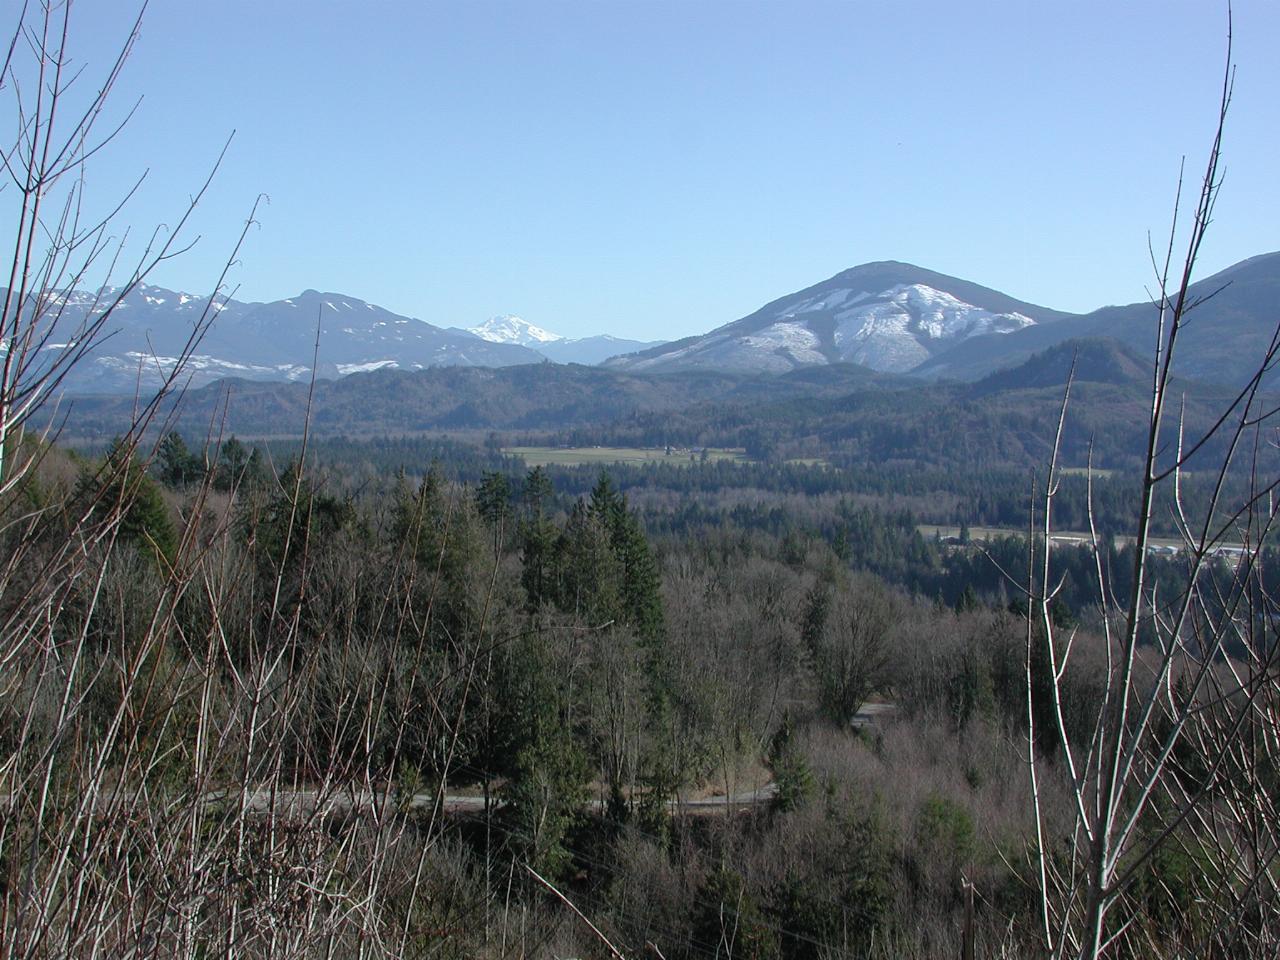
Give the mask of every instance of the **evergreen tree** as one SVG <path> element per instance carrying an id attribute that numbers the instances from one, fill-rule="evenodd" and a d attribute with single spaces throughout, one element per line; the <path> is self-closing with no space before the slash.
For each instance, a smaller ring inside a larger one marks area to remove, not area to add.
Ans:
<path id="1" fill-rule="evenodd" d="M 625 617 L 634 626 L 642 640 L 653 648 L 663 634 L 663 612 L 660 588 L 661 580 L 659 569 L 637 517 L 624 509 L 618 517 L 614 528 L 613 545 L 621 570 L 623 595 L 622 602 Z"/>
<path id="2" fill-rule="evenodd" d="M 771 740 L 768 758 L 769 765 L 774 775 L 776 790 L 771 806 L 775 811 L 784 813 L 797 808 L 804 804 L 813 793 L 815 781 L 807 760 L 803 753 L 794 742 L 794 733 L 789 713 L 784 713 L 781 724 Z"/>
<path id="3" fill-rule="evenodd" d="M 204 464 L 202 459 L 191 453 L 181 435 L 174 431 L 169 431 L 162 439 L 157 449 L 155 470 L 157 478 L 166 485 L 179 489 L 203 479 L 204 474 Z"/>
<path id="4" fill-rule="evenodd" d="M 554 494 L 553 484 L 540 465 L 529 471 L 523 483 L 522 496 L 527 514 L 521 526 L 520 541 L 522 565 L 521 582 L 526 594 L 529 611 L 536 611 L 542 604 L 553 600 L 552 591 L 556 558 L 557 529 L 544 514 L 546 504 Z"/>
<path id="5" fill-rule="evenodd" d="M 505 474 L 495 471 L 484 473 L 475 495 L 475 503 L 477 511 L 493 530 L 493 549 L 495 557 L 500 553 L 502 544 L 505 521 L 509 510 L 510 492 L 510 485 Z"/>
<path id="6" fill-rule="evenodd" d="M 475 495 L 476 506 L 481 517 L 493 527 L 498 527 L 505 518 L 508 512 L 510 497 L 510 484 L 505 474 L 495 471 L 484 473 Z"/>
<path id="7" fill-rule="evenodd" d="M 512 835 L 527 861 L 540 872 L 553 876 L 563 871 L 570 857 L 562 842 L 572 824 L 580 816 L 588 773 L 586 760 L 573 735 L 569 717 L 570 702 L 564 680 L 567 674 L 542 633 L 518 641 L 514 646 L 502 728 L 508 733 L 504 743 L 508 752 L 509 779 L 504 791 L 508 803 L 503 813 L 512 821 Z"/>
<path id="8" fill-rule="evenodd" d="M 246 461 L 240 479 L 240 486 L 250 489 L 259 489 L 265 486 L 271 478 L 271 474 L 260 448 L 255 446 Z"/>
<path id="9" fill-rule="evenodd" d="M 558 532 L 554 524 L 540 516 L 535 516 L 524 523 L 521 533 L 521 583 L 525 591 L 529 610 L 536 611 L 544 602 L 553 601 L 554 573 Z"/>
<path id="10" fill-rule="evenodd" d="M 602 470 L 591 492 L 589 506 L 591 515 L 603 526 L 610 531 L 612 537 L 617 526 L 626 512 L 626 502 L 624 497 L 618 490 L 607 472 Z"/>
<path id="11" fill-rule="evenodd" d="M 98 520 L 108 520 L 119 510 L 118 541 L 137 545 L 143 553 L 157 559 L 173 560 L 177 545 L 177 533 L 168 507 L 165 503 L 159 486 L 144 470 L 134 455 L 134 451 L 118 439 L 112 445 L 99 470 L 83 472 L 77 482 L 74 498 L 77 510 L 90 512 Z"/>
<path id="12" fill-rule="evenodd" d="M 462 640 L 478 621 L 481 607 L 479 591 L 487 586 L 492 567 L 483 563 L 484 548 L 478 520 L 469 497 L 450 497 L 438 468 L 432 465 L 416 491 L 399 490 L 392 520 L 392 537 L 411 560 L 418 603 L 431 608 L 431 631 L 440 639 Z"/>
<path id="13" fill-rule="evenodd" d="M 539 465 L 534 467 L 527 473 L 522 486 L 521 498 L 529 514 L 534 517 L 542 517 L 554 495 L 554 485 L 543 467 Z"/>
<path id="14" fill-rule="evenodd" d="M 575 615 L 595 627 L 620 619 L 622 612 L 622 571 L 613 550 L 608 530 L 583 501 L 579 500 L 574 506 L 556 545 L 556 604 L 564 611 Z"/>
<path id="15" fill-rule="evenodd" d="M 246 539 L 254 544 L 266 573 L 277 573 L 294 564 L 312 542 L 322 544 L 331 541 L 339 531 L 353 522 L 356 516 L 354 505 L 348 499 L 340 498 L 317 489 L 311 478 L 304 473 L 300 464 L 295 461 L 287 467 L 278 484 L 267 496 L 255 496 L 242 502 L 240 522 Z M 242 469 L 241 476 L 246 476 L 247 471 Z"/>
<path id="16" fill-rule="evenodd" d="M 259 448 L 248 449 L 234 434 L 220 446 L 214 468 L 214 490 L 253 489 L 260 489 L 270 478 L 270 472 Z"/>

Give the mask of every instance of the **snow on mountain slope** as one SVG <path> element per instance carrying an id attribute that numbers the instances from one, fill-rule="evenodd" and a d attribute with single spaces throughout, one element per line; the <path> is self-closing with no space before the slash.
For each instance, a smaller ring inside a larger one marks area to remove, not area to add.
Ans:
<path id="1" fill-rule="evenodd" d="M 494 316 L 477 327 L 470 328 L 466 331 L 489 342 L 515 344 L 522 346 L 534 346 L 563 340 L 564 338 L 534 325 L 515 315 Z"/>
<path id="2" fill-rule="evenodd" d="M 453 365 L 499 366 L 540 362 L 542 356 L 518 344 L 488 342 L 462 330 L 446 330 L 345 295 L 308 290 L 295 297 L 267 303 L 252 303 L 186 294 L 142 284 L 122 296 L 110 287 L 97 293 L 78 291 L 48 296 L 40 314 L 53 328 L 44 349 L 49 363 L 75 341 L 79 332 L 110 308 L 95 347 L 73 369 L 64 384 L 68 392 L 126 392 L 158 386 L 171 371 L 198 322 L 212 319 L 185 371 L 194 386 L 231 376 L 257 380 L 293 380 L 309 378 L 314 361 L 317 376 L 326 378 L 386 368 L 410 370 Z"/>
<path id="3" fill-rule="evenodd" d="M 970 337 L 994 333 L 1010 333 L 1041 322 L 1059 319 L 1063 315 L 1020 302 L 995 291 L 906 264 L 886 262 L 855 267 L 815 286 L 770 303 L 753 314 L 708 333 L 629 356 L 612 359 L 608 365 L 637 370 L 658 370 L 697 367 L 732 370 L 782 372 L 793 368 L 849 361 L 887 372 L 907 372 L 938 353 Z"/>
<path id="4" fill-rule="evenodd" d="M 963 302 L 947 293 L 923 284 L 896 285 L 870 299 L 866 293 L 857 294 L 854 301 L 864 301 L 835 313 L 836 327 L 832 338 L 841 360 L 858 363 L 883 371 L 904 372 L 927 360 L 935 351 L 931 342 L 956 341 L 983 334 L 1012 332 L 1035 323 L 1031 318 L 1017 312 L 997 313 Z"/>

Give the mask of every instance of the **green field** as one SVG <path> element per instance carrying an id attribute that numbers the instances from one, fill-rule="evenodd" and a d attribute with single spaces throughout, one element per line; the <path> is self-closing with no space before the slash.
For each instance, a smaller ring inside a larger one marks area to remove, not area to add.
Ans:
<path id="1" fill-rule="evenodd" d="M 1081 476 L 1088 476 L 1091 474 L 1096 478 L 1110 478 L 1115 472 L 1115 470 L 1096 467 L 1063 467 L 1059 469 L 1064 475 Z"/>
<path id="2" fill-rule="evenodd" d="M 984 541 L 1006 536 L 1026 537 L 1026 528 L 1020 529 L 979 526 L 970 526 L 970 538 L 975 541 Z M 932 539 L 936 536 L 943 538 L 959 538 L 960 528 L 956 526 L 925 524 L 916 527 L 925 538 Z M 1086 531 L 1060 531 L 1054 530 L 1052 538 L 1055 543 L 1064 545 L 1087 544 L 1091 542 L 1090 534 Z M 1165 537 L 1149 537 L 1150 547 L 1181 549 L 1184 545 L 1180 539 Z M 1122 535 L 1115 538 L 1116 546 L 1124 546 L 1133 543 L 1133 537 Z M 1224 542 L 1222 546 L 1233 547 L 1240 546 L 1235 542 Z"/>
<path id="3" fill-rule="evenodd" d="M 672 448 L 670 453 L 664 448 L 586 447 L 508 447 L 502 452 L 523 459 L 529 466 L 573 466 L 618 463 L 664 463 L 685 466 L 703 461 L 703 450 Z M 712 461 L 748 462 L 742 449 L 722 449 L 706 448 L 705 460 Z"/>

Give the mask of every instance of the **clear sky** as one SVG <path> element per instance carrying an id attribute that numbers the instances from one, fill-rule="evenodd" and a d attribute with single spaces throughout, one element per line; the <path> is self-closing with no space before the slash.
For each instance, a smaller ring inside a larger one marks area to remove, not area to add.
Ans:
<path id="1" fill-rule="evenodd" d="M 602 332 L 653 340 L 702 332 L 859 262 L 899 258 L 1046 305 L 1074 311 L 1141 299 L 1150 277 L 1146 234 L 1166 232 L 1181 156 L 1198 175 L 1211 133 L 1225 50 L 1226 4 L 1208 0 L 1008 0 L 861 2 L 718 0 L 530 0 L 518 1 L 152 0 L 115 103 L 144 99 L 122 137 L 94 161 L 87 186 L 101 202 L 146 168 L 149 177 L 122 220 L 138 229 L 171 220 L 234 129 L 234 142 L 196 223 L 202 238 L 196 249 L 152 277 L 163 286 L 206 293 L 256 195 L 269 196 L 229 278 L 241 300 L 283 299 L 309 287 L 350 294 L 438 325 L 467 327 L 504 312 L 572 337 Z M 1273 0 L 1235 0 L 1237 87 L 1226 143 L 1224 191 L 1203 259 L 1204 273 L 1279 247 L 1280 5 Z M 127 0 L 81 0 L 74 9 L 73 47 L 93 76 L 127 30 Z"/>

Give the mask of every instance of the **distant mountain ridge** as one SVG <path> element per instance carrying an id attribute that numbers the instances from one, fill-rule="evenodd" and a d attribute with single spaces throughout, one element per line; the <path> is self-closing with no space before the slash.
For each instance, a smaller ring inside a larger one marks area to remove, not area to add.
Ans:
<path id="1" fill-rule="evenodd" d="M 612 357 L 654 347 L 664 341 L 637 341 L 605 335 L 574 339 L 570 339 L 535 326 L 517 315 L 496 316 L 477 327 L 469 328 L 468 332 L 491 342 L 516 344 L 527 347 L 556 362 L 595 365 Z"/>
<path id="2" fill-rule="evenodd" d="M 72 291 L 46 297 L 46 311 L 61 314 L 43 351 L 46 363 L 71 344 L 77 329 L 115 304 L 92 351 L 72 370 L 62 386 L 70 393 L 133 393 L 157 388 L 183 353 L 196 324 L 213 319 L 184 368 L 184 381 L 195 388 L 228 377 L 264 381 L 309 380 L 314 364 L 317 377 L 330 379 L 380 369 L 416 370 L 442 366 L 498 367 L 547 361 L 594 364 L 607 357 L 653 345 L 603 336 L 570 341 L 510 317 L 497 319 L 521 324 L 510 336 L 481 337 L 469 331 L 438 327 L 341 293 L 307 290 L 294 297 L 263 303 L 194 295 L 142 283 L 120 298 L 118 290 Z M 536 345 L 539 351 L 522 344 L 520 338 Z"/>
<path id="3" fill-rule="evenodd" d="M 43 351 L 50 360 L 73 341 L 77 330 L 115 304 L 94 347 L 69 373 L 63 387 L 73 393 L 130 393 L 154 389 L 167 376 L 185 349 L 197 324 L 212 320 L 183 370 L 184 382 L 196 387 L 226 377 L 273 381 L 308 379 L 314 364 L 317 376 L 330 378 L 379 368 L 410 369 L 455 365 L 500 366 L 541 361 L 541 356 L 519 345 L 490 343 L 465 332 L 446 330 L 343 294 L 307 290 L 295 297 L 264 303 L 245 302 L 219 296 L 215 300 L 142 283 L 122 296 L 110 287 L 96 293 L 77 291 L 46 297 L 46 312 L 58 316 Z"/>
<path id="4" fill-rule="evenodd" d="M 1249 258 L 1190 285 L 1189 302 L 1199 304 L 1189 311 L 1179 340 L 1178 371 L 1181 375 L 1209 382 L 1236 384 L 1251 371 L 1249 359 L 1262 357 L 1280 320 L 1280 251 Z M 1021 363 L 1035 353 L 1069 339 L 1112 337 L 1143 357 L 1151 356 L 1158 309 L 1148 302 L 1118 306 L 1108 306 L 1084 315 L 1068 317 L 1059 323 L 1021 330 L 1002 337 L 982 336 L 967 340 L 919 365 L 913 372 L 923 377 L 976 380 L 996 370 Z"/>
<path id="5" fill-rule="evenodd" d="M 1013 390 L 1033 390 L 1063 387 L 1068 381 L 1109 384 L 1118 386 L 1147 385 L 1151 375 L 1150 365 L 1130 347 L 1112 338 L 1097 337 L 1084 339 L 1065 340 L 1029 357 L 1021 364 L 992 372 L 973 384 L 970 395 L 977 396 Z"/>

